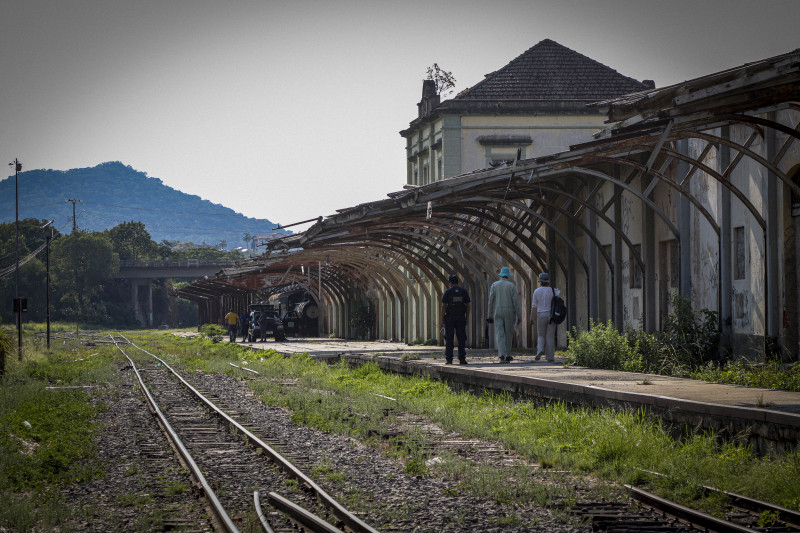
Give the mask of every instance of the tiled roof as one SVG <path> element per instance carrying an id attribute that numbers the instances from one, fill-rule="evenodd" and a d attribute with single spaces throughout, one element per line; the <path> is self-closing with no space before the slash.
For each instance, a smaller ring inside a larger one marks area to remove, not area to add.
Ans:
<path id="1" fill-rule="evenodd" d="M 557 43 L 549 39 L 545 39 L 532 47 L 499 70 L 489 75 L 483 80 L 468 90 L 459 94 L 453 100 L 578 100 L 598 101 L 648 89 L 652 87 L 634 79 L 621 75 L 617 71 Z"/>

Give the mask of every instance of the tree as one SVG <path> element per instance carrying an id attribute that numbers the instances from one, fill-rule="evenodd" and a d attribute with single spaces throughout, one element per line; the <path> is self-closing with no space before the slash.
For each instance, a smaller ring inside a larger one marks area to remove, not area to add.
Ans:
<path id="1" fill-rule="evenodd" d="M 456 80 L 451 72 L 443 70 L 437 63 L 435 63 L 427 68 L 427 79 L 435 81 L 436 91 L 439 96 L 446 96 L 452 93 L 456 83 Z"/>
<path id="2" fill-rule="evenodd" d="M 94 317 L 103 311 L 94 303 L 102 300 L 106 290 L 112 285 L 113 277 L 119 269 L 119 256 L 113 250 L 112 243 L 106 235 L 98 233 L 88 233 L 80 231 L 74 231 L 69 235 L 57 240 L 52 247 L 51 260 L 52 275 L 58 288 L 57 300 L 67 318 L 75 319 L 80 317 L 105 318 L 103 317 Z"/>
<path id="3" fill-rule="evenodd" d="M 145 226 L 143 222 L 137 222 L 131 221 L 122 223 L 112 228 L 106 232 L 111 241 L 114 250 L 119 256 L 120 260 L 131 260 L 148 259 L 156 246 Z"/>

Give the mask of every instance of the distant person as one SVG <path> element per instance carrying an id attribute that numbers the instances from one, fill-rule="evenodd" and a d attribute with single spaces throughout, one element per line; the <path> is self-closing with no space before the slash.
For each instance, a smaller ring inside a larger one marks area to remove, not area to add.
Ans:
<path id="1" fill-rule="evenodd" d="M 509 363 L 514 358 L 510 355 L 514 334 L 514 329 L 521 321 L 521 312 L 516 285 L 508 279 L 512 276 L 509 267 L 502 267 L 498 275 L 501 278 L 490 286 L 487 321 L 494 324 L 496 342 L 500 363 Z"/>
<path id="2" fill-rule="evenodd" d="M 225 323 L 227 324 L 229 336 L 229 342 L 235 342 L 236 340 L 237 328 L 239 320 L 238 314 L 231 310 L 225 315 Z"/>
<path id="3" fill-rule="evenodd" d="M 444 327 L 446 364 L 453 364 L 454 334 L 458 342 L 458 354 L 459 364 L 467 364 L 466 357 L 466 325 L 469 319 L 470 309 L 470 298 L 467 290 L 459 286 L 459 278 L 455 275 L 449 275 L 450 287 L 443 294 L 441 307 L 442 325 Z"/>
<path id="4" fill-rule="evenodd" d="M 249 328 L 249 319 L 247 315 L 243 313 L 240 320 L 240 327 L 242 339 L 242 343 L 246 342 Z"/>
<path id="5" fill-rule="evenodd" d="M 551 322 L 551 316 L 552 302 L 555 296 L 560 296 L 560 291 L 550 286 L 549 273 L 543 272 L 538 276 L 540 287 L 534 290 L 532 297 L 532 313 L 530 323 L 532 324 L 536 323 L 538 338 L 536 360 L 540 359 L 542 355 L 546 355 L 546 360 L 550 362 L 554 362 L 555 346 L 555 337 L 557 325 Z"/>

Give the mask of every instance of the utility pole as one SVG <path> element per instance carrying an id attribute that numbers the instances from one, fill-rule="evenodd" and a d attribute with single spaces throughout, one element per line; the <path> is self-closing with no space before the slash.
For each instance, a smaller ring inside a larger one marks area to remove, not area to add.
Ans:
<path id="1" fill-rule="evenodd" d="M 50 226 L 54 223 L 53 219 L 41 227 L 45 230 L 46 246 L 46 319 L 47 349 L 50 350 L 51 335 L 50 312 L 50 244 L 53 234 L 53 230 Z"/>
<path id="2" fill-rule="evenodd" d="M 16 242 L 15 251 L 15 292 L 14 309 L 17 314 L 18 354 L 19 361 L 22 361 L 22 344 L 21 321 L 21 317 L 23 309 L 23 304 L 19 294 L 20 289 L 19 274 L 19 209 L 18 186 L 18 174 L 22 169 L 22 165 L 16 157 L 14 162 L 8 164 L 14 167 L 15 175 L 15 208 L 16 206 L 15 223 Z M 3 361 L 3 370 L 4 372 L 5 361 Z"/>
<path id="3" fill-rule="evenodd" d="M 73 226 L 72 230 L 73 232 L 77 230 L 76 211 L 76 204 L 77 202 L 81 202 L 81 200 L 75 199 L 66 199 L 65 202 L 71 202 L 73 206 Z"/>

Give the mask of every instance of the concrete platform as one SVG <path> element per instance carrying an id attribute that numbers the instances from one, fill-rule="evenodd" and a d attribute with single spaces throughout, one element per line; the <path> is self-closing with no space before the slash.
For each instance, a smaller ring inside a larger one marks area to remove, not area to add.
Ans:
<path id="1" fill-rule="evenodd" d="M 290 339 L 285 342 L 252 343 L 253 348 L 271 348 L 286 354 L 306 352 L 315 357 L 328 360 L 344 359 L 355 365 L 372 360 L 385 370 L 406 374 L 423 375 L 472 388 L 488 388 L 546 401 L 563 401 L 567 403 L 619 409 L 645 409 L 670 423 L 710 429 L 723 435 L 736 436 L 745 435 L 758 451 L 796 447 L 800 439 L 800 393 L 702 382 L 694 380 L 646 374 L 591 369 L 565 365 L 566 359 L 558 357 L 555 362 L 535 361 L 532 355 L 514 353 L 513 363 L 499 364 L 495 352 L 484 350 L 467 350 L 468 365 L 445 365 L 443 348 L 436 346 L 409 346 L 401 343 L 356 341 L 333 339 Z M 420 359 L 408 359 L 415 354 Z"/>

